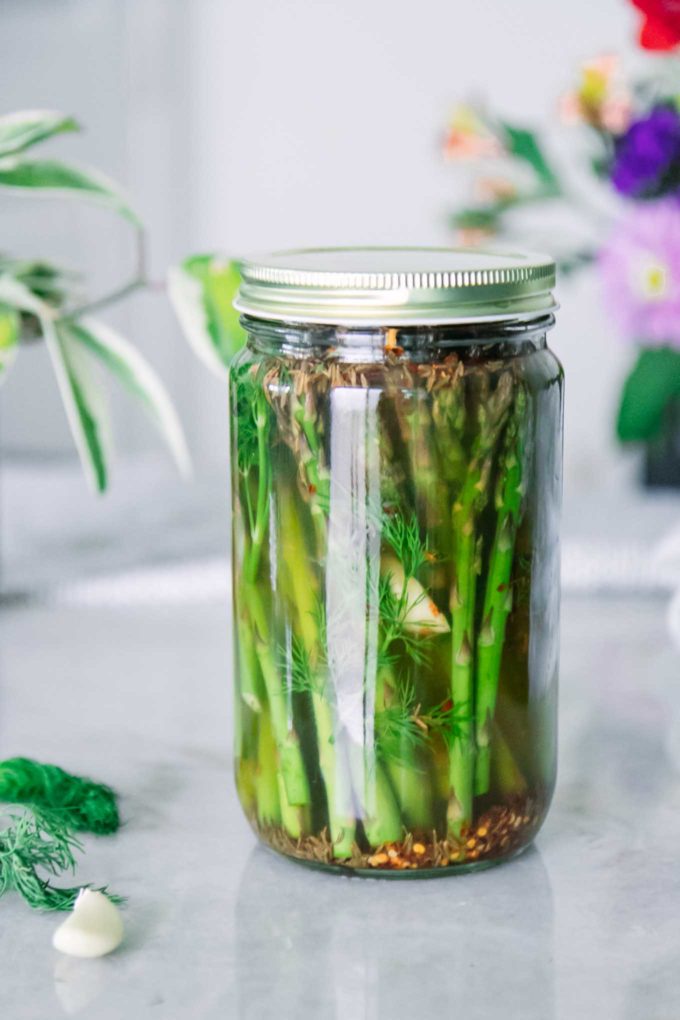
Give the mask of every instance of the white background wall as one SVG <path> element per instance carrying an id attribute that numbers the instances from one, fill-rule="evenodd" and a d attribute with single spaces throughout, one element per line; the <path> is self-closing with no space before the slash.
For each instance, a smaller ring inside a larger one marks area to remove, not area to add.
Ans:
<path id="1" fill-rule="evenodd" d="M 544 123 L 555 119 L 556 98 L 571 84 L 580 60 L 605 50 L 631 53 L 635 16 L 625 0 L 513 0 L 421 0 L 417 5 L 385 0 L 149 0 L 3 0 L 0 9 L 0 71 L 4 109 L 46 105 L 74 112 L 87 126 L 87 135 L 59 139 L 52 152 L 97 164 L 124 182 L 149 227 L 152 270 L 160 278 L 169 262 L 191 251 L 216 248 L 234 252 L 317 243 L 450 243 L 445 214 L 460 194 L 460 177 L 441 160 L 440 140 L 452 103 L 461 98 L 484 95 L 515 120 Z M 562 310 L 553 342 L 568 372 L 567 460 L 570 484 L 588 486 L 611 476 L 622 462 L 612 440 L 614 404 L 631 353 L 620 347 L 600 308 L 596 282 L 591 278 L 561 288 Z M 95 289 L 128 272 L 132 249 L 124 228 L 102 210 L 2 198 L 2 249 L 49 255 L 92 272 Z M 224 392 L 190 357 L 162 298 L 146 295 L 109 317 L 135 340 L 161 370 L 181 409 L 196 457 L 206 469 L 224 460 L 227 416 Z M 71 450 L 62 413 L 42 349 L 23 356 L 2 394 L 1 441 L 10 454 L 60 453 Z M 122 401 L 117 405 L 120 447 L 128 455 L 148 450 L 156 441 L 139 414 Z"/>

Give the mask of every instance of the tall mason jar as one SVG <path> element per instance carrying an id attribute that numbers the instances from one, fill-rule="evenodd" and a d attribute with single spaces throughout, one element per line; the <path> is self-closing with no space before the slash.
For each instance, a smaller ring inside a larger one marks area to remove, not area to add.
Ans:
<path id="1" fill-rule="evenodd" d="M 233 577 L 236 697 L 236 782 L 243 809 L 261 840 L 280 853 L 321 867 L 363 874 L 397 876 L 452 873 L 487 866 L 517 854 L 530 843 L 546 815 L 555 782 L 563 372 L 545 338 L 553 323 L 554 262 L 543 256 L 443 249 L 338 249 L 283 252 L 243 263 L 238 307 L 249 341 L 232 366 Z"/>

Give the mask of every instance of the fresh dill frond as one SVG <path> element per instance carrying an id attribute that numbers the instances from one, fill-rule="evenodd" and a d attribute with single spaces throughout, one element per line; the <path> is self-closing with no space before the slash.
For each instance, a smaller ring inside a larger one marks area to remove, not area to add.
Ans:
<path id="1" fill-rule="evenodd" d="M 12 803 L 29 803 L 39 808 L 60 810 L 72 829 L 103 834 L 114 832 L 119 828 L 120 822 L 115 792 L 107 785 L 69 773 L 55 765 L 41 763 L 24 757 L 16 757 L 0 762 L 0 801 Z"/>
<path id="2" fill-rule="evenodd" d="M 250 372 L 250 366 L 246 365 L 235 380 L 235 391 L 234 412 L 237 462 L 239 471 L 245 475 L 258 461 L 257 397 L 257 390 L 253 384 Z"/>
<path id="3" fill-rule="evenodd" d="M 404 608 L 401 604 L 405 602 L 405 598 L 400 598 L 395 594 L 391 571 L 380 575 L 378 583 L 378 598 L 379 612 L 382 625 L 387 632 L 400 629 L 403 625 Z"/>
<path id="4" fill-rule="evenodd" d="M 449 746 L 466 737 L 475 719 L 468 702 L 461 701 L 454 705 L 449 698 L 440 704 L 426 711 L 417 711 L 417 718 L 424 734 L 428 731 L 438 732 Z"/>
<path id="5" fill-rule="evenodd" d="M 400 513 L 383 515 L 382 535 L 384 539 L 391 547 L 400 563 L 407 577 L 415 577 L 418 571 L 428 559 L 428 551 L 421 539 L 419 526 L 414 514 L 408 520 Z"/>
<path id="6" fill-rule="evenodd" d="M 429 660 L 430 650 L 427 635 L 417 635 L 406 628 L 406 619 L 410 610 L 428 595 L 425 591 L 415 600 L 409 602 L 406 588 L 399 594 L 395 593 L 391 571 L 380 576 L 378 588 L 378 595 L 381 630 L 381 638 L 378 656 L 380 663 L 387 665 L 393 664 L 397 657 L 393 647 L 395 642 L 401 642 L 403 649 L 416 664 L 423 665 Z"/>
<path id="7" fill-rule="evenodd" d="M 429 662 L 431 650 L 431 646 L 427 636 L 411 634 L 404 630 L 399 639 L 403 644 L 406 652 L 413 663 L 421 666 L 425 665 Z"/>
<path id="8" fill-rule="evenodd" d="M 52 884 L 49 878 L 76 869 L 74 852 L 82 850 L 82 845 L 73 832 L 69 813 L 65 810 L 47 809 L 26 805 L 21 814 L 7 814 L 8 825 L 0 831 L 0 894 L 12 889 L 18 892 L 31 907 L 46 910 L 70 910 L 82 886 L 70 887 L 59 887 Z M 120 902 L 120 897 L 110 896 L 116 902 Z"/>
<path id="9" fill-rule="evenodd" d="M 327 657 L 327 617 L 325 604 L 317 597 L 315 600 L 315 606 L 311 613 L 313 619 L 316 625 L 318 636 L 318 652 L 317 661 L 321 664 L 325 664 Z"/>
<path id="10" fill-rule="evenodd" d="M 311 693 L 318 694 L 322 693 L 323 683 L 318 671 L 313 665 L 308 651 L 303 641 L 298 636 L 293 636 L 291 641 L 287 648 L 282 649 L 280 655 L 281 673 L 289 678 L 289 684 L 292 692 L 300 694 Z"/>
<path id="11" fill-rule="evenodd" d="M 412 764 L 412 756 L 415 749 L 424 743 L 427 733 L 417 722 L 417 708 L 415 701 L 415 691 L 412 681 L 405 680 L 398 683 L 394 692 L 394 701 L 376 713 L 375 719 L 377 752 L 382 759 Z"/>

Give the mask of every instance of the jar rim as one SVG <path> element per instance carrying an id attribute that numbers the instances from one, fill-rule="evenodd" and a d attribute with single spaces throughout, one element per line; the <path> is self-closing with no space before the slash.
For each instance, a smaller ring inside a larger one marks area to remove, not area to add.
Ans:
<path id="1" fill-rule="evenodd" d="M 365 326 L 432 325 L 524 321 L 558 308 L 551 290 L 555 284 L 555 262 L 549 255 L 496 248 L 483 249 L 410 247 L 297 248 L 246 258 L 240 261 L 241 286 L 233 306 L 244 315 L 286 322 Z"/>

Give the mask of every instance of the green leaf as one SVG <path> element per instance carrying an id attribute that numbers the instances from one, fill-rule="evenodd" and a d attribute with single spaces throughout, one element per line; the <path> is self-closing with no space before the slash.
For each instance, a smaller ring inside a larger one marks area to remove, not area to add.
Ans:
<path id="1" fill-rule="evenodd" d="M 500 121 L 501 138 L 506 148 L 511 155 L 529 164 L 533 169 L 548 191 L 560 191 L 559 183 L 556 175 L 549 163 L 535 134 L 527 129 L 516 127 L 505 122 Z"/>
<path id="2" fill-rule="evenodd" d="M 0 302 L 0 386 L 5 379 L 10 368 L 16 357 L 20 330 L 20 317 L 16 309 Z"/>
<path id="3" fill-rule="evenodd" d="M 75 119 L 60 112 L 47 110 L 24 110 L 0 116 L 0 158 L 17 153 L 60 133 L 76 131 L 80 129 Z"/>
<path id="4" fill-rule="evenodd" d="M 8 258 L 0 255 L 0 276 L 8 276 L 16 280 L 28 288 L 34 296 L 55 308 L 63 305 L 66 299 L 68 289 L 73 287 L 78 278 L 77 274 L 67 272 L 42 260 L 35 260 L 31 261 Z"/>
<path id="5" fill-rule="evenodd" d="M 68 339 L 71 349 L 85 350 L 111 372 L 128 391 L 141 402 L 147 413 L 167 444 L 181 473 L 186 476 L 190 474 L 191 464 L 187 445 L 179 419 L 166 390 L 156 372 L 130 343 L 107 325 L 91 319 L 84 319 L 79 321 L 61 320 L 59 327 L 61 336 Z"/>
<path id="6" fill-rule="evenodd" d="M 108 480 L 107 462 L 110 444 L 108 415 L 102 394 L 92 377 L 86 354 L 77 348 L 62 329 L 63 324 L 55 319 L 53 310 L 38 298 L 22 283 L 6 274 L 0 277 L 0 300 L 18 310 L 32 314 L 39 320 L 43 336 L 51 359 L 70 428 L 88 481 L 95 490 L 102 492 L 106 489 Z"/>
<path id="7" fill-rule="evenodd" d="M 486 206 L 468 207 L 455 212 L 451 218 L 452 225 L 457 229 L 466 230 L 480 230 L 494 234 L 500 228 L 500 219 L 506 207 L 499 208 L 495 205 Z"/>
<path id="8" fill-rule="evenodd" d="M 657 437 L 662 430 L 664 414 L 669 402 L 680 395 L 680 351 L 667 347 L 643 349 L 632 371 L 625 382 L 617 422 L 617 434 L 622 443 L 648 441 Z"/>
<path id="9" fill-rule="evenodd" d="M 213 255 L 201 255 L 188 258 L 181 265 L 171 268 L 168 274 L 168 294 L 186 338 L 196 353 L 213 372 L 222 377 L 226 375 L 228 364 L 245 342 L 246 335 L 239 322 L 239 316 L 232 304 L 240 283 L 239 263 Z"/>
<path id="10" fill-rule="evenodd" d="M 125 197 L 113 182 L 97 172 L 53 161 L 25 161 L 13 158 L 0 161 L 0 186 L 40 193 L 53 193 L 81 197 L 107 205 L 136 226 L 140 226 L 140 222 Z"/>
<path id="11" fill-rule="evenodd" d="M 110 422 L 103 392 L 93 377 L 87 357 L 73 340 L 63 322 L 44 320 L 43 333 L 53 365 L 70 427 L 88 482 L 95 491 L 104 492 L 108 485 L 108 463 L 110 455 Z"/>
<path id="12" fill-rule="evenodd" d="M 0 272 L 0 301 L 17 310 L 35 315 L 40 318 L 52 316 L 52 311 L 49 306 L 33 293 L 25 283 L 6 272 Z"/>

